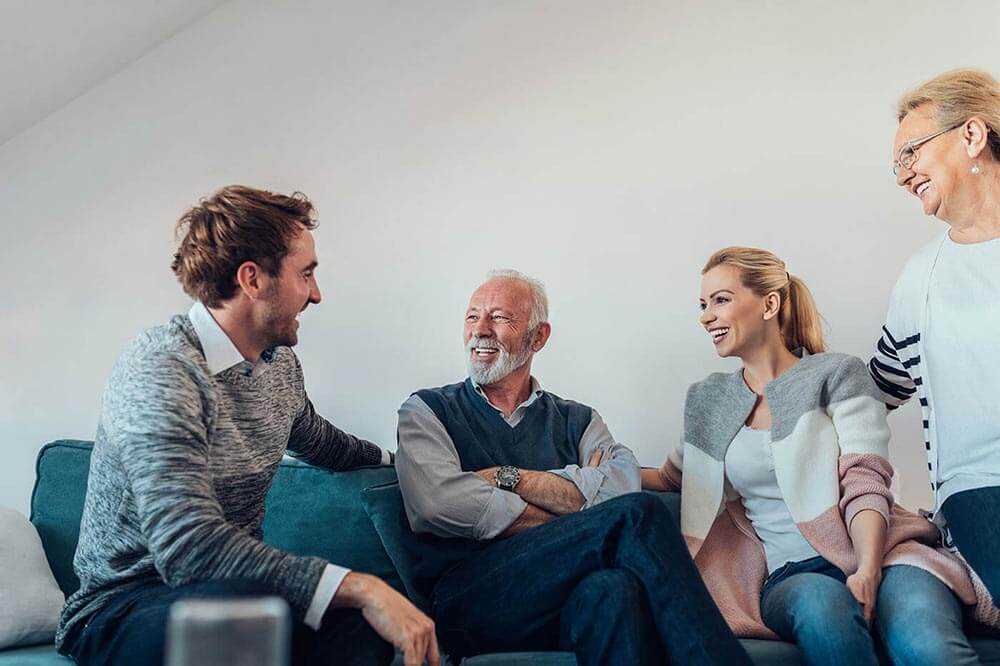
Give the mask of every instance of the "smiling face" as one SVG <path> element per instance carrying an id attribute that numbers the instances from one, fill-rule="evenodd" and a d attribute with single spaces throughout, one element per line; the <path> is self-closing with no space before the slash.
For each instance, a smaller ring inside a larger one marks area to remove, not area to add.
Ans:
<path id="1" fill-rule="evenodd" d="M 769 303 L 767 296 L 759 296 L 743 285 L 739 269 L 728 264 L 719 264 L 703 274 L 700 301 L 701 315 L 699 320 L 711 338 L 720 357 L 744 356 L 747 351 L 758 348 L 766 343 L 768 326 L 777 327 L 777 320 L 774 315 L 774 302 Z"/>
<path id="2" fill-rule="evenodd" d="M 265 294 L 261 299 L 261 311 L 260 318 L 261 338 L 266 341 L 264 348 L 280 346 L 294 346 L 298 342 L 297 332 L 299 325 L 298 316 L 310 303 L 317 304 L 322 300 L 314 272 L 318 264 L 313 234 L 304 228 L 289 245 L 289 252 L 282 261 L 278 277 L 271 277 Z"/>
<path id="3" fill-rule="evenodd" d="M 962 126 L 923 143 L 916 150 L 916 160 L 909 168 L 901 167 L 895 180 L 898 184 L 920 200 L 923 211 L 926 215 L 933 215 L 944 221 L 950 221 L 967 205 L 964 201 L 969 192 L 966 181 L 970 176 L 971 160 L 962 143 Z M 934 107 L 930 104 L 925 104 L 909 112 L 901 121 L 894 140 L 893 153 L 894 160 L 907 141 L 914 141 L 931 135 L 941 129 L 934 118 Z"/>
<path id="4" fill-rule="evenodd" d="M 533 297 L 530 288 L 522 282 L 509 279 L 494 279 L 486 282 L 473 293 L 467 309 L 464 327 L 464 339 L 469 376 L 479 385 L 488 386 L 498 382 L 529 362 L 540 344 L 532 345 L 535 331 L 529 330 L 529 324 Z"/>

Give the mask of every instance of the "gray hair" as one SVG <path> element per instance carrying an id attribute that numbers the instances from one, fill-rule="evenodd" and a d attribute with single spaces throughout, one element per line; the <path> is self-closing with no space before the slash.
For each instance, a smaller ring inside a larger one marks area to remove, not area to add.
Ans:
<path id="1" fill-rule="evenodd" d="M 534 331 L 540 324 L 548 322 L 548 299 L 544 284 L 538 280 L 513 269 L 497 269 L 487 272 L 485 283 L 497 279 L 513 280 L 529 286 L 532 296 L 532 303 L 528 325 L 529 331 Z"/>

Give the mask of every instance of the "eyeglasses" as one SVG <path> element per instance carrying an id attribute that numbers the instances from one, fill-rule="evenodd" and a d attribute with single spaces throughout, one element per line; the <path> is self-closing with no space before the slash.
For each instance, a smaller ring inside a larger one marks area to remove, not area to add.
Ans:
<path id="1" fill-rule="evenodd" d="M 894 176 L 898 175 L 901 168 L 905 168 L 909 169 L 915 162 L 917 158 L 917 149 L 922 145 L 945 133 L 953 130 L 963 125 L 964 121 L 962 122 L 919 139 L 908 141 L 900 148 L 897 159 L 893 161 L 892 170 Z"/>

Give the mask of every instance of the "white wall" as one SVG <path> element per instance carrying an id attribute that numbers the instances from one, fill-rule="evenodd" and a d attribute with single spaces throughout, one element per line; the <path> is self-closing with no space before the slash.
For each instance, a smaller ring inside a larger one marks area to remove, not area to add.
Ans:
<path id="1" fill-rule="evenodd" d="M 679 435 L 683 394 L 689 383 L 734 363 L 718 360 L 696 321 L 700 265 L 711 251 L 729 243 L 770 247 L 810 284 L 831 327 L 833 348 L 865 356 L 879 331 L 889 291 L 906 257 L 943 227 L 894 186 L 889 171 L 895 100 L 902 91 L 947 68 L 974 64 L 1000 74 L 1000 6 L 995 1 L 906 3 L 690 2 L 358 1 L 253 2 L 233 0 L 0 149 L 0 278 L 2 282 L 0 425 L 6 454 L 0 474 L 0 503 L 27 510 L 36 452 L 48 439 L 93 437 L 102 387 L 115 357 L 137 331 L 162 321 L 188 304 L 169 270 L 173 222 L 184 208 L 220 185 L 237 182 L 311 195 L 322 217 L 317 237 L 324 302 L 305 314 L 299 348 L 312 398 L 322 413 L 345 428 L 395 448 L 395 409 L 411 390 L 462 378 L 461 321 L 467 296 L 486 269 L 509 265 L 538 276 L 549 286 L 554 334 L 535 367 L 543 383 L 559 394 L 593 404 L 645 464 L 658 464 Z M 910 407 L 894 417 L 893 456 L 901 472 L 903 500 L 918 505 L 928 497 L 917 411 Z"/>

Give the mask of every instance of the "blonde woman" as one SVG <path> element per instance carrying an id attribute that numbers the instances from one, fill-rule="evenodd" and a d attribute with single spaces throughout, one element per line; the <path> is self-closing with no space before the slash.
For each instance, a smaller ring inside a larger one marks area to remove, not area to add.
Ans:
<path id="1" fill-rule="evenodd" d="M 979 663 L 962 630 L 962 604 L 975 601 L 973 589 L 960 561 L 935 548 L 940 534 L 928 521 L 895 506 L 888 486 L 893 472 L 886 455 L 889 437 L 884 406 L 862 360 L 826 351 L 818 313 L 806 284 L 788 273 L 782 260 L 765 250 L 733 247 L 716 252 L 703 268 L 700 321 L 720 356 L 741 358 L 743 368 L 731 374 L 716 373 L 691 387 L 686 400 L 683 441 L 659 470 L 643 470 L 643 488 L 682 491 L 681 530 L 714 599 L 737 636 L 779 638 L 798 643 L 808 664 L 878 664 L 869 624 L 874 622 L 896 663 Z"/>
<path id="2" fill-rule="evenodd" d="M 947 532 L 946 542 L 957 549 L 988 589 L 992 599 L 1000 599 L 1000 530 L 994 517 L 1000 514 L 1000 366 L 1000 107 L 1000 86 L 992 76 L 977 70 L 957 70 L 937 76 L 903 97 L 898 106 L 899 127 L 895 138 L 893 171 L 898 185 L 919 199 L 923 212 L 945 222 L 947 229 L 908 261 L 892 293 L 885 326 L 869 368 L 890 410 L 917 396 L 921 406 L 928 464 L 934 496 L 933 521 Z M 979 614 L 995 622 L 999 613 L 984 593 Z"/>

